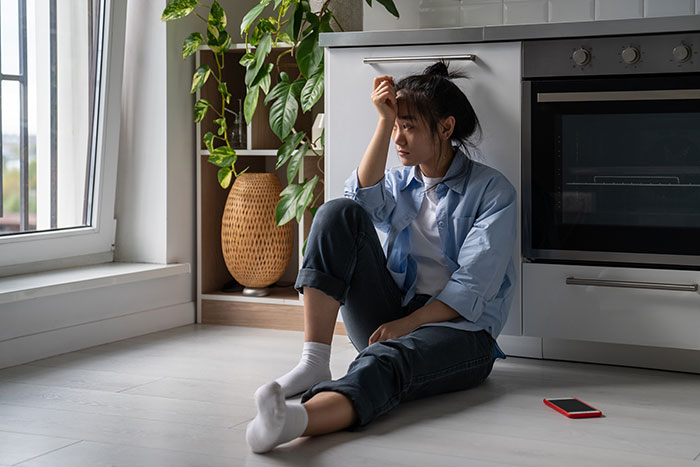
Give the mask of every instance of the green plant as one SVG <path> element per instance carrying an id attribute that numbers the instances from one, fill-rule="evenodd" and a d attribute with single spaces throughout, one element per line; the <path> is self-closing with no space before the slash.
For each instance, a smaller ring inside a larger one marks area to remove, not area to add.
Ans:
<path id="1" fill-rule="evenodd" d="M 331 19 L 342 29 L 331 9 L 332 0 L 325 0 L 318 12 L 313 12 L 308 0 L 273 0 L 261 0 L 243 17 L 239 32 L 245 43 L 246 52 L 239 62 L 245 69 L 246 96 L 244 102 L 244 115 L 247 123 L 251 123 L 261 91 L 265 94 L 264 105 L 270 105 L 270 127 L 282 142 L 277 153 L 277 170 L 287 164 L 286 172 L 288 185 L 282 192 L 275 213 L 277 224 L 282 225 L 295 218 L 300 221 L 305 211 L 314 204 L 313 191 L 319 181 L 318 175 L 295 184 L 295 178 L 305 155 L 311 150 L 320 159 L 323 153 L 315 150 L 314 145 L 319 141 L 311 141 L 310 135 L 294 129 L 300 104 L 303 112 L 308 112 L 324 93 L 324 69 L 323 52 L 319 44 L 319 33 L 333 31 Z M 219 167 L 218 179 L 221 186 L 226 189 L 233 179 L 248 169 L 238 172 L 235 167 L 237 156 L 228 139 L 224 112 L 230 97 L 226 82 L 222 81 L 225 52 L 231 47 L 232 39 L 226 29 L 227 24 L 225 12 L 216 0 L 209 6 L 197 0 L 174 0 L 166 6 L 161 19 L 167 21 L 182 18 L 194 12 L 207 25 L 206 38 L 199 32 L 192 33 L 185 40 L 183 46 L 183 59 L 192 54 L 203 44 L 208 44 L 215 58 L 217 69 L 213 70 L 207 65 L 200 66 L 194 74 L 190 93 L 195 93 L 212 76 L 217 82 L 221 100 L 220 110 L 205 99 L 198 100 L 194 107 L 194 120 L 200 122 L 210 109 L 219 117 L 214 121 L 219 127 L 216 135 L 209 131 L 202 138 L 210 153 L 209 162 Z M 300 74 L 293 79 L 285 72 L 279 72 L 276 85 L 270 90 L 273 70 L 280 65 L 280 58 L 289 53 L 295 58 Z M 286 48 L 278 57 L 275 63 L 270 63 L 268 57 L 274 46 L 278 47 L 281 42 Z M 376 0 L 395 16 L 400 16 L 392 0 Z M 207 18 L 195 11 L 196 6 L 208 9 Z M 273 10 L 273 16 L 263 16 L 267 7 Z M 322 132 L 320 139 L 321 149 L 324 144 Z M 373 0 L 365 0 L 370 7 Z M 313 216 L 316 208 L 309 208 Z"/>

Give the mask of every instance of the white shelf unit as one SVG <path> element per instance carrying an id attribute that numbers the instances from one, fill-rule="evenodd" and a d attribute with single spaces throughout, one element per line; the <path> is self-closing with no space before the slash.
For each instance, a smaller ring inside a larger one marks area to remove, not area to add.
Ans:
<path id="1" fill-rule="evenodd" d="M 223 292 L 223 286 L 233 280 L 225 267 L 220 244 L 220 227 L 221 215 L 228 191 L 221 188 L 216 178 L 217 168 L 208 162 L 209 151 L 203 146 L 202 135 L 208 131 L 216 132 L 211 115 L 207 115 L 202 122 L 196 124 L 197 143 L 196 158 L 196 234 L 197 264 L 197 322 L 202 322 L 207 302 L 215 302 L 219 305 L 226 303 L 230 304 L 243 303 L 273 306 L 282 305 L 303 306 L 302 298 L 292 286 L 301 262 L 303 241 L 310 227 L 310 220 L 308 215 L 299 223 L 292 221 L 295 225 L 295 252 L 285 273 L 278 283 L 289 283 L 289 287 L 271 287 L 270 295 L 263 297 L 244 297 L 241 292 Z M 282 184 L 286 186 L 286 175 L 283 168 L 280 172 L 275 170 L 277 148 L 282 144 L 269 128 L 267 108 L 263 104 L 264 97 L 260 96 L 254 119 L 246 129 L 246 149 L 235 149 L 238 157 L 237 171 L 249 166 L 251 172 L 277 172 Z M 238 64 L 238 60 L 245 52 L 244 47 L 239 45 L 226 53 L 232 56 L 226 60 L 228 74 L 223 77 L 234 100 L 245 96 L 244 74 L 245 69 Z M 297 182 L 318 173 L 322 177 L 322 168 L 317 169 L 317 156 L 310 149 L 298 171 Z M 306 131 L 310 136 L 313 119 L 317 113 L 322 111 L 322 101 L 310 113 L 301 115 L 301 108 L 296 128 Z M 203 97 L 212 102 L 218 102 L 207 97 L 218 91 L 210 84 L 217 82 L 210 78 L 206 85 L 196 93 L 196 101 Z M 202 47 L 196 54 L 196 68 L 208 60 L 202 54 L 210 53 L 207 47 Z M 318 204 L 323 203 L 323 185 L 319 182 L 314 193 L 321 195 Z M 227 118 L 233 116 L 227 113 Z"/>

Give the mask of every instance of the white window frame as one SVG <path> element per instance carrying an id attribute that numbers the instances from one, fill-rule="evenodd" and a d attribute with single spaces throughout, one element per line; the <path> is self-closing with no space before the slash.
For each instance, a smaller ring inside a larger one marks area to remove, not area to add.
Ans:
<path id="1" fill-rule="evenodd" d="M 97 115 L 96 130 L 93 135 L 96 154 L 94 182 L 92 218 L 89 226 L 77 228 L 52 231 L 32 232 L 0 237 L 0 276 L 4 276 L 73 266 L 111 262 L 113 258 L 116 224 L 114 217 L 120 126 L 126 14 L 126 0 L 105 0 L 104 17 L 99 20 L 104 24 L 102 42 L 98 44 L 98 60 L 101 64 L 96 73 L 96 84 L 100 90 L 98 100 L 95 104 Z"/>

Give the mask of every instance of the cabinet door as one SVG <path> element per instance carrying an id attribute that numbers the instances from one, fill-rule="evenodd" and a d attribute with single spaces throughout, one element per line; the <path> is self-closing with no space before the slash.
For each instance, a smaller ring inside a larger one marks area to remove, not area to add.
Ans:
<path id="1" fill-rule="evenodd" d="M 523 267 L 523 284 L 524 334 L 530 336 L 634 345 L 651 346 L 693 350 L 700 350 L 700 294 L 697 289 L 700 279 L 700 271 L 649 269 L 618 267 L 567 265 L 525 263 Z"/>
<path id="2" fill-rule="evenodd" d="M 330 48 L 325 50 L 326 58 L 325 124 L 326 128 L 325 190 L 326 200 L 343 196 L 344 181 L 357 166 L 374 132 L 377 120 L 377 114 L 370 99 L 373 77 L 381 75 L 392 75 L 396 81 L 404 76 L 420 72 L 434 61 L 416 62 L 387 62 L 363 64 L 364 57 L 406 57 L 469 54 L 476 55 L 476 61 L 453 61 L 448 68 L 465 72 L 470 79 L 458 79 L 454 81 L 466 94 L 473 106 L 481 123 L 483 134 L 476 159 L 501 171 L 520 192 L 520 71 L 521 43 L 507 43 L 430 45 L 426 46 L 402 46 L 359 48 Z M 518 284 L 509 319 L 502 333 L 513 335 L 521 335 L 520 288 Z M 401 166 L 393 142 L 390 146 L 387 168 Z M 516 268 L 520 268 L 520 219 L 518 219 L 515 259 Z"/>

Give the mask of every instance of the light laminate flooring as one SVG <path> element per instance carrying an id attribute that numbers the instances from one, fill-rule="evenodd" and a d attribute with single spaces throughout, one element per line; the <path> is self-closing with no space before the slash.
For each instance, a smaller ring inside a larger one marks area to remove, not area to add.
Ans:
<path id="1" fill-rule="evenodd" d="M 49 358 L 0 371 L 0 466 L 46 467 L 115 466 L 299 466 L 567 466 L 677 466 L 700 467 L 700 375 L 585 364 L 516 358 L 497 361 L 491 376 L 479 388 L 406 403 L 361 430 L 295 440 L 265 455 L 251 454 L 244 441 L 245 426 L 256 415 L 252 396 L 257 387 L 287 371 L 298 362 L 304 335 L 299 332 L 225 326 L 191 325 Z M 574 395 L 603 410 L 605 418 L 570 420 L 542 404 L 543 397 Z M 332 377 L 340 378 L 356 353 L 346 336 L 335 336 L 332 354 Z"/>

